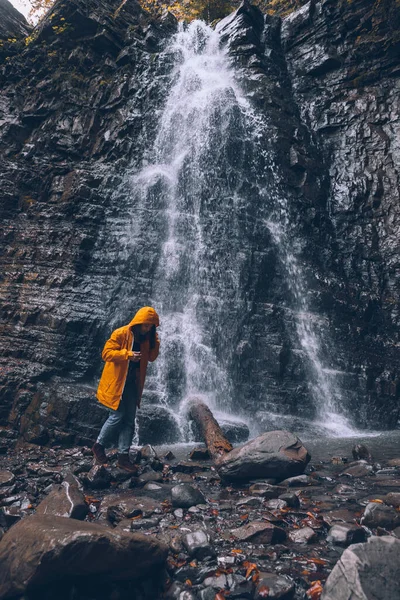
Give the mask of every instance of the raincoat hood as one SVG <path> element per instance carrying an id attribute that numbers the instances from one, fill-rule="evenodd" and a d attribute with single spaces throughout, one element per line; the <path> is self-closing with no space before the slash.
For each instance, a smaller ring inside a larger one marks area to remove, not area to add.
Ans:
<path id="1" fill-rule="evenodd" d="M 134 325 L 145 324 L 143 323 L 154 325 L 157 327 L 159 326 L 159 317 L 157 313 L 154 308 L 145 306 L 138 310 L 134 317 L 129 324 L 130 327 L 133 327 Z"/>

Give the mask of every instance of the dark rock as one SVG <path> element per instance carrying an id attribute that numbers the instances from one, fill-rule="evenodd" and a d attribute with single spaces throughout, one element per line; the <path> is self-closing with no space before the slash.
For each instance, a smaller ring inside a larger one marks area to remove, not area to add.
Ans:
<path id="1" fill-rule="evenodd" d="M 296 543 L 309 543 L 315 540 L 317 536 L 316 532 L 310 527 L 302 527 L 302 528 L 290 532 L 289 535 L 290 540 Z"/>
<path id="2" fill-rule="evenodd" d="M 365 525 L 368 527 L 381 527 L 387 529 L 393 529 L 400 525 L 400 513 L 393 508 L 379 503 L 369 503 L 366 507 L 363 515 L 361 519 L 361 524 Z"/>
<path id="3" fill-rule="evenodd" d="M 281 494 L 285 492 L 285 487 L 281 486 L 272 485 L 265 483 L 259 482 L 261 483 L 254 483 L 249 487 L 249 491 L 252 495 L 257 496 L 263 497 L 267 499 L 271 499 L 276 498 Z"/>
<path id="4" fill-rule="evenodd" d="M 79 481 L 70 473 L 65 478 L 62 484 L 58 486 L 54 486 L 50 494 L 36 507 L 36 513 L 42 515 L 52 515 L 71 518 L 81 520 L 85 519 L 88 512 L 88 507 L 85 501 L 84 496 L 80 488 Z"/>
<path id="5" fill-rule="evenodd" d="M 23 15 L 7 0 L 0 0 L 1 19 L 0 24 L 0 39 L 19 38 L 28 36 L 32 29 L 32 28 L 27 22 Z"/>
<path id="6" fill-rule="evenodd" d="M 275 431 L 263 434 L 240 447 L 234 449 L 216 462 L 217 470 L 222 478 L 234 481 L 265 477 L 290 477 L 301 474 L 310 460 L 309 454 L 298 438 L 289 432 L 285 431 Z"/>
<path id="7" fill-rule="evenodd" d="M 23 520 L 8 531 L 0 543 L 0 561 L 2 565 L 0 580 L 0 597 L 10 598 L 24 593 L 27 588 L 34 589 L 57 581 L 70 583 L 79 578 L 96 581 L 100 578 L 117 580 L 134 579 L 142 576 L 163 564 L 167 555 L 167 548 L 153 538 L 137 534 L 116 532 L 98 525 L 54 516 L 33 516 Z"/>
<path id="8" fill-rule="evenodd" d="M 147 444 L 141 448 L 138 454 L 138 460 L 149 461 L 158 460 L 158 456 L 156 451 L 151 444 Z"/>
<path id="9" fill-rule="evenodd" d="M 194 448 L 191 452 L 189 456 L 190 460 L 209 460 L 210 456 L 207 448 L 203 447 L 205 448 L 199 447 L 201 448 Z"/>
<path id="10" fill-rule="evenodd" d="M 249 439 L 250 432 L 248 427 L 246 423 L 242 422 L 223 420 L 218 421 L 223 433 L 228 440 L 232 444 L 237 444 L 245 442 Z"/>
<path id="11" fill-rule="evenodd" d="M 14 474 L 10 471 L 6 470 L 1 470 L 0 473 L 0 487 L 6 486 L 10 486 L 15 482 L 15 478 Z"/>
<path id="12" fill-rule="evenodd" d="M 138 414 L 138 422 L 139 444 L 160 444 L 175 443 L 179 441 L 181 436 L 179 425 L 175 416 L 172 411 L 164 406 L 154 405 L 147 405 L 142 407 Z"/>
<path id="13" fill-rule="evenodd" d="M 286 538 L 286 534 L 284 530 L 269 523 L 261 521 L 254 521 L 249 523 L 231 531 L 230 533 L 236 540 L 251 542 L 257 544 L 273 544 L 283 542 Z"/>
<path id="14" fill-rule="evenodd" d="M 101 489 L 109 487 L 111 483 L 111 476 L 104 466 L 100 465 L 94 465 L 88 473 L 83 476 L 83 480 L 85 484 L 89 487 L 93 489 Z"/>
<path id="15" fill-rule="evenodd" d="M 301 475 L 292 477 L 286 479 L 281 482 L 281 485 L 284 485 L 288 487 L 299 487 L 306 486 L 312 483 L 312 479 L 307 475 Z"/>
<path id="16" fill-rule="evenodd" d="M 372 473 L 373 469 L 372 465 L 368 464 L 365 460 L 361 460 L 356 463 L 351 463 L 341 474 L 342 476 L 357 477 L 363 477 Z"/>
<path id="17" fill-rule="evenodd" d="M 20 508 L 11 506 L 10 508 L 5 506 L 0 508 L 0 526 L 6 529 L 10 527 L 16 523 L 24 516 Z"/>
<path id="18" fill-rule="evenodd" d="M 209 534 L 203 530 L 198 530 L 183 536 L 182 541 L 184 546 L 191 557 L 200 559 L 201 560 L 207 557 L 211 557 L 215 556 L 215 552 L 212 546 Z"/>
<path id="19" fill-rule="evenodd" d="M 294 598 L 295 590 L 294 582 L 288 577 L 283 575 L 279 575 L 274 573 L 260 572 L 255 595 L 255 600 L 261 600 L 264 598 L 275 600 L 290 600 Z"/>
<path id="20" fill-rule="evenodd" d="M 341 600 L 352 597 L 357 598 L 375 598 L 379 600 L 387 600 L 399 597 L 398 576 L 400 569 L 400 540 L 393 537 L 385 536 L 381 537 L 371 537 L 365 544 L 356 544 L 345 550 L 326 581 L 320 600 Z"/>
<path id="21" fill-rule="evenodd" d="M 354 460 L 358 461 L 360 460 L 364 460 L 368 462 L 372 462 L 372 456 L 369 450 L 365 445 L 361 444 L 355 444 L 352 449 L 352 453 Z"/>
<path id="22" fill-rule="evenodd" d="M 190 485 L 183 483 L 172 488 L 171 493 L 172 502 L 172 506 L 180 508 L 188 508 L 195 505 L 200 504 L 204 504 L 206 501 L 201 491 L 194 487 Z"/>
<path id="23" fill-rule="evenodd" d="M 288 506 L 287 502 L 281 499 L 272 499 L 267 501 L 265 505 L 267 509 L 272 510 L 279 510 L 287 508 Z"/>
<path id="24" fill-rule="evenodd" d="M 400 492 L 390 492 L 383 498 L 385 503 L 396 508 L 400 508 Z"/>
<path id="25" fill-rule="evenodd" d="M 142 517 L 149 517 L 158 512 L 161 513 L 161 503 L 154 499 L 142 496 L 138 497 L 131 492 L 123 492 L 109 495 L 104 498 L 100 506 L 99 518 L 104 520 L 107 519 L 112 523 L 117 522 L 125 518 Z"/>
<path id="26" fill-rule="evenodd" d="M 278 499 L 285 501 L 285 502 L 289 507 L 294 508 L 298 508 L 300 505 L 300 501 L 298 495 L 295 493 L 291 493 L 287 492 L 280 495 L 279 495 Z"/>
<path id="27" fill-rule="evenodd" d="M 201 463 L 191 462 L 187 461 L 183 461 L 171 467 L 171 471 L 174 473 L 183 473 L 187 474 L 211 468 Z"/>
<path id="28" fill-rule="evenodd" d="M 263 498 L 257 497 L 253 497 L 249 496 L 251 497 L 246 497 L 240 500 L 236 503 L 237 508 L 243 508 L 247 509 L 252 508 L 261 507 L 263 503 Z"/>
<path id="29" fill-rule="evenodd" d="M 343 523 L 335 525 L 329 530 L 327 537 L 327 542 L 342 546 L 348 546 L 352 544 L 365 542 L 367 537 L 367 533 L 365 529 L 356 525 Z"/>

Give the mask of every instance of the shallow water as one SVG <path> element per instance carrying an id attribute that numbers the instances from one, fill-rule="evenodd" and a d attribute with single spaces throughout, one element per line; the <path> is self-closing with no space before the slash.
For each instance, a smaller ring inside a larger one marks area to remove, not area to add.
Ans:
<path id="1" fill-rule="evenodd" d="M 311 455 L 313 462 L 329 460 L 333 456 L 352 458 L 352 449 L 355 444 L 365 444 L 373 456 L 374 462 L 394 458 L 400 458 L 400 430 L 393 431 L 370 433 L 366 432 L 364 436 L 345 438 L 331 437 L 309 438 L 305 435 L 299 434 L 298 436 L 302 441 Z M 158 454 L 162 455 L 171 450 L 178 460 L 186 460 L 191 450 L 195 447 L 202 446 L 201 442 L 195 443 L 183 443 L 158 446 L 156 449 Z"/>

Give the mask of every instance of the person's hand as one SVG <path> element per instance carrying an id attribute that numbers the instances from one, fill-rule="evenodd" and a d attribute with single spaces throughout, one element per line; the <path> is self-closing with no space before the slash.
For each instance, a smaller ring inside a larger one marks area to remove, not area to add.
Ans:
<path id="1" fill-rule="evenodd" d="M 131 356 L 129 356 L 129 360 L 135 362 L 136 362 L 140 361 L 141 357 L 141 352 L 133 352 Z"/>

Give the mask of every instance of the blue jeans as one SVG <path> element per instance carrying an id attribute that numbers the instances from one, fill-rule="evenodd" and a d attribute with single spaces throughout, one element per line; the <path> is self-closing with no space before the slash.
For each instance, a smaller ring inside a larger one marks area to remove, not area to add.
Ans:
<path id="1" fill-rule="evenodd" d="M 118 440 L 118 452 L 124 454 L 128 453 L 132 442 L 135 430 L 135 422 L 137 402 L 137 390 L 132 395 L 132 388 L 129 394 L 124 392 L 119 406 L 117 410 L 109 409 L 109 417 L 105 422 L 98 436 L 97 442 L 106 448 Z"/>

